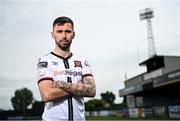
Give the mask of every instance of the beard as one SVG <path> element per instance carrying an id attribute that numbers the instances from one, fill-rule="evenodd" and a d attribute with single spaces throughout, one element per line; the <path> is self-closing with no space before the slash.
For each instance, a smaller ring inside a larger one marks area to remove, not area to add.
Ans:
<path id="1" fill-rule="evenodd" d="M 56 45 L 61 49 L 64 51 L 69 51 L 70 50 L 70 46 L 72 42 L 73 41 L 63 42 L 59 42 L 59 44 L 56 40 Z"/>

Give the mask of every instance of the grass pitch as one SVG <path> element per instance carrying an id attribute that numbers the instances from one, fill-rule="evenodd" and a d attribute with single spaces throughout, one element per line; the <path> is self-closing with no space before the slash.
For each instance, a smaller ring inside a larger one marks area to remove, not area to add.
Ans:
<path id="1" fill-rule="evenodd" d="M 161 117 L 147 118 L 126 118 L 122 117 L 108 116 L 110 117 L 102 116 L 95 116 L 91 117 L 86 117 L 86 120 L 89 121 L 94 120 L 101 121 L 105 120 L 109 121 L 116 120 L 120 120 L 133 121 L 131 120 L 139 121 L 137 120 L 142 121 L 160 121 L 169 120 L 167 121 L 174 120 L 172 121 L 176 120 L 180 121 L 180 119 L 172 119 L 165 117 Z"/>

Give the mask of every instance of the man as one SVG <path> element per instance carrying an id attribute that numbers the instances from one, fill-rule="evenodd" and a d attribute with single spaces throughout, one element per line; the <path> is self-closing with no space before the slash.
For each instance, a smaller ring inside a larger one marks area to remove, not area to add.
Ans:
<path id="1" fill-rule="evenodd" d="M 75 36 L 74 27 L 73 21 L 70 18 L 62 16 L 64 17 L 59 17 L 54 21 L 53 26 L 52 37 L 55 41 L 55 49 L 50 53 L 44 56 L 39 59 L 38 68 L 38 84 L 42 100 L 46 103 L 42 117 L 44 121 L 62 121 L 60 120 L 67 121 L 65 120 L 74 121 L 84 121 L 85 119 L 84 112 L 85 114 L 84 101 L 83 97 L 94 97 L 96 92 L 95 83 L 88 61 L 84 58 L 73 55 L 70 49 L 71 43 Z"/>

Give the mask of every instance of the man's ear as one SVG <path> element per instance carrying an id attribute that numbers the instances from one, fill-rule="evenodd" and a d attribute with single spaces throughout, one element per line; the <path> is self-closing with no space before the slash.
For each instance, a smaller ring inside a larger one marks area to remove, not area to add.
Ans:
<path id="1" fill-rule="evenodd" d="M 75 36 L 75 32 L 73 32 L 73 40 Z"/>
<path id="2" fill-rule="evenodd" d="M 51 32 L 51 35 L 54 40 L 54 34 L 55 33 Z"/>

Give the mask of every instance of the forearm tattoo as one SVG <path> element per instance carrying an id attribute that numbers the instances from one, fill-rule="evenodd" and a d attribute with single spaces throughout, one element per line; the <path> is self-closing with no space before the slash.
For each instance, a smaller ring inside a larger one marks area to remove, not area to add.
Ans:
<path id="1" fill-rule="evenodd" d="M 65 82 L 63 81 L 58 81 L 58 86 L 64 90 L 74 95 L 78 96 L 93 97 L 95 96 L 96 91 L 95 82 L 93 78 L 86 78 L 86 76 L 83 80 L 83 81 L 77 83 L 77 84 Z"/>

